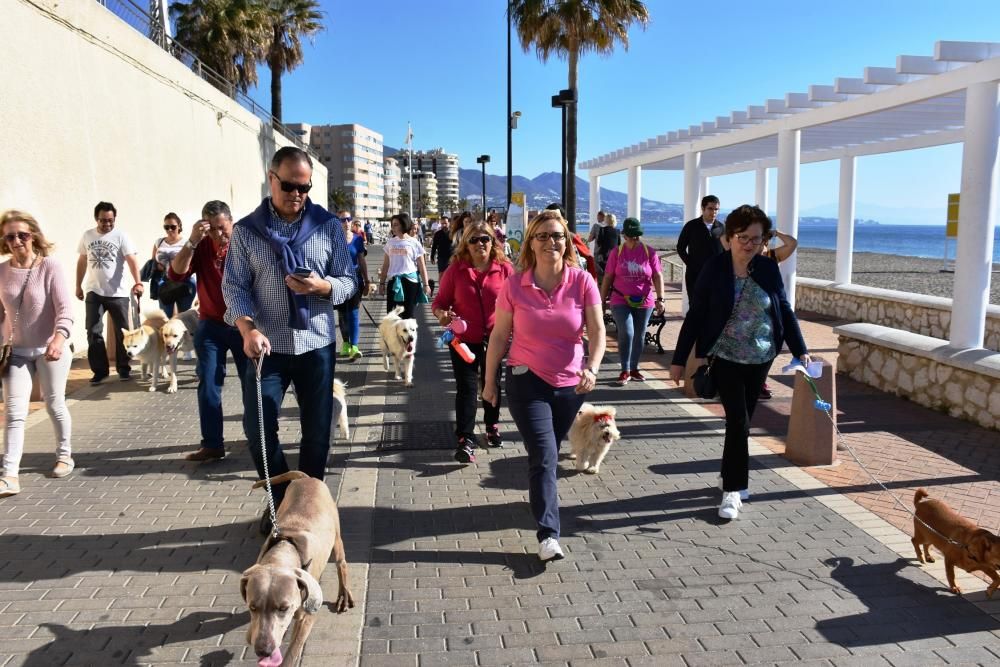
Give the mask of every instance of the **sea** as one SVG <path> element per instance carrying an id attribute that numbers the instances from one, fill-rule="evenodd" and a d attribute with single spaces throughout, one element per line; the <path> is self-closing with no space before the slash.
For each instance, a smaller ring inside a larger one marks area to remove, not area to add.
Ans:
<path id="1" fill-rule="evenodd" d="M 854 251 L 942 259 L 945 251 L 945 225 L 894 225 L 860 224 L 855 226 L 854 237 Z M 836 224 L 799 224 L 799 247 L 836 250 L 837 228 Z M 676 238 L 680 231 L 680 224 L 650 223 L 643 225 L 646 235 Z M 994 232 L 993 263 L 1000 263 L 1000 228 L 996 228 Z M 948 239 L 948 259 L 955 259 L 956 239 Z"/>

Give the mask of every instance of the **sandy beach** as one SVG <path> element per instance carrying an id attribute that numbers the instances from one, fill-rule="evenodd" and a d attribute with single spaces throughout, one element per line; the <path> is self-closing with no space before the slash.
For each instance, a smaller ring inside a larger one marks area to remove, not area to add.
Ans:
<path id="1" fill-rule="evenodd" d="M 952 298 L 954 273 L 941 273 L 942 260 L 875 253 L 854 253 L 853 282 L 857 284 L 929 295 Z M 830 250 L 799 248 L 798 253 L 798 271 L 800 276 L 829 280 L 834 279 L 835 263 L 835 253 Z M 675 251 L 677 238 L 650 236 L 645 239 L 647 243 L 661 251 Z M 1000 265 L 995 265 L 990 293 L 990 304 L 1000 304 Z M 669 280 L 669 270 L 665 265 L 664 272 Z M 674 261 L 680 262 L 675 256 Z"/>

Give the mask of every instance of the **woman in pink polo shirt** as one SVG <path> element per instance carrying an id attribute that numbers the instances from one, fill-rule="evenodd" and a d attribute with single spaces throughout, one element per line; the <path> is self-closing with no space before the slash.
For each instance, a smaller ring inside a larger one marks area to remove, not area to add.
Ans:
<path id="1" fill-rule="evenodd" d="M 497 405 L 496 374 L 508 342 L 512 338 L 507 364 L 506 387 L 510 412 L 525 443 L 529 461 L 529 502 L 538 527 L 539 559 L 545 561 L 564 557 L 559 542 L 560 524 L 556 481 L 559 445 L 566 435 L 583 401 L 583 395 L 595 387 L 598 368 L 605 352 L 605 336 L 600 296 L 596 283 L 590 274 L 578 266 L 577 257 L 566 222 L 558 211 L 545 210 L 528 224 L 519 261 L 520 272 L 510 277 L 501 290 L 496 302 L 495 322 L 488 346 L 483 400 Z M 585 360 L 582 339 L 585 324 L 589 342 L 589 359 Z"/>
<path id="2" fill-rule="evenodd" d="M 455 336 L 467 345 L 476 358 L 472 363 L 466 362 L 452 347 L 448 347 L 456 382 L 455 404 L 457 448 L 454 456 L 457 461 L 464 463 L 475 462 L 475 446 L 474 433 L 477 409 L 476 402 L 485 373 L 485 356 L 486 344 L 493 326 L 496 300 L 502 286 L 513 271 L 512 265 L 495 239 L 492 225 L 481 222 L 466 224 L 446 270 L 440 277 L 440 287 L 432 305 L 433 312 L 442 326 L 448 326 L 456 316 L 466 322 L 467 330 Z M 487 442 L 496 448 L 503 444 L 499 429 L 499 401 L 489 403 L 483 400 Z M 499 382 L 494 372 L 494 381 L 498 388 Z"/>

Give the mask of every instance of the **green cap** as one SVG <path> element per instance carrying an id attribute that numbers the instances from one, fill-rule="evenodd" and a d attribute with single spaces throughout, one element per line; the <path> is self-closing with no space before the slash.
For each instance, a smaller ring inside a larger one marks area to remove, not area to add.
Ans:
<path id="1" fill-rule="evenodd" d="M 624 236 L 631 237 L 638 237 L 643 235 L 643 229 L 638 219 L 631 217 L 624 219 L 622 232 Z"/>

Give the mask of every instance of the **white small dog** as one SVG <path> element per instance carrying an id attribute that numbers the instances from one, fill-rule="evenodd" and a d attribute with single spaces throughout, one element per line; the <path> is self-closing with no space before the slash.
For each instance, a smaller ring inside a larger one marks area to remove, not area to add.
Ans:
<path id="1" fill-rule="evenodd" d="M 177 393 L 177 358 L 179 353 L 194 350 L 194 334 L 197 329 L 199 317 L 197 309 L 190 309 L 176 315 L 165 323 L 159 332 L 162 340 L 165 356 L 169 359 L 170 365 L 169 377 L 170 381 L 166 393 Z"/>
<path id="2" fill-rule="evenodd" d="M 140 326 L 133 330 L 122 329 L 123 343 L 129 359 L 140 359 L 140 379 L 144 379 L 151 369 L 151 383 L 149 391 L 156 391 L 159 376 L 166 378 L 166 368 L 160 364 L 164 353 L 162 339 L 159 334 L 160 329 L 167 323 L 167 315 L 161 310 L 157 309 L 146 313 L 146 318 Z"/>
<path id="3" fill-rule="evenodd" d="M 395 379 L 403 379 L 406 387 L 413 386 L 413 374 L 414 354 L 417 342 L 417 321 L 412 318 L 404 319 L 400 317 L 403 307 L 398 305 L 394 310 L 384 317 L 379 327 L 380 338 L 379 342 L 383 357 L 384 367 L 386 371 L 390 370 L 390 354 L 393 359 L 395 370 Z"/>
<path id="4" fill-rule="evenodd" d="M 346 440 L 350 440 L 350 434 L 347 411 L 346 392 L 346 386 L 340 379 L 335 379 L 333 385 L 332 391 L 333 395 L 333 417 L 336 421 L 339 428 L 341 437 Z"/>
<path id="5" fill-rule="evenodd" d="M 568 436 L 571 448 L 570 458 L 576 460 L 576 469 L 590 474 L 597 474 L 604 459 L 613 443 L 620 440 L 621 436 L 615 421 L 616 407 L 600 407 L 587 403 L 583 403 L 570 429 Z"/>

